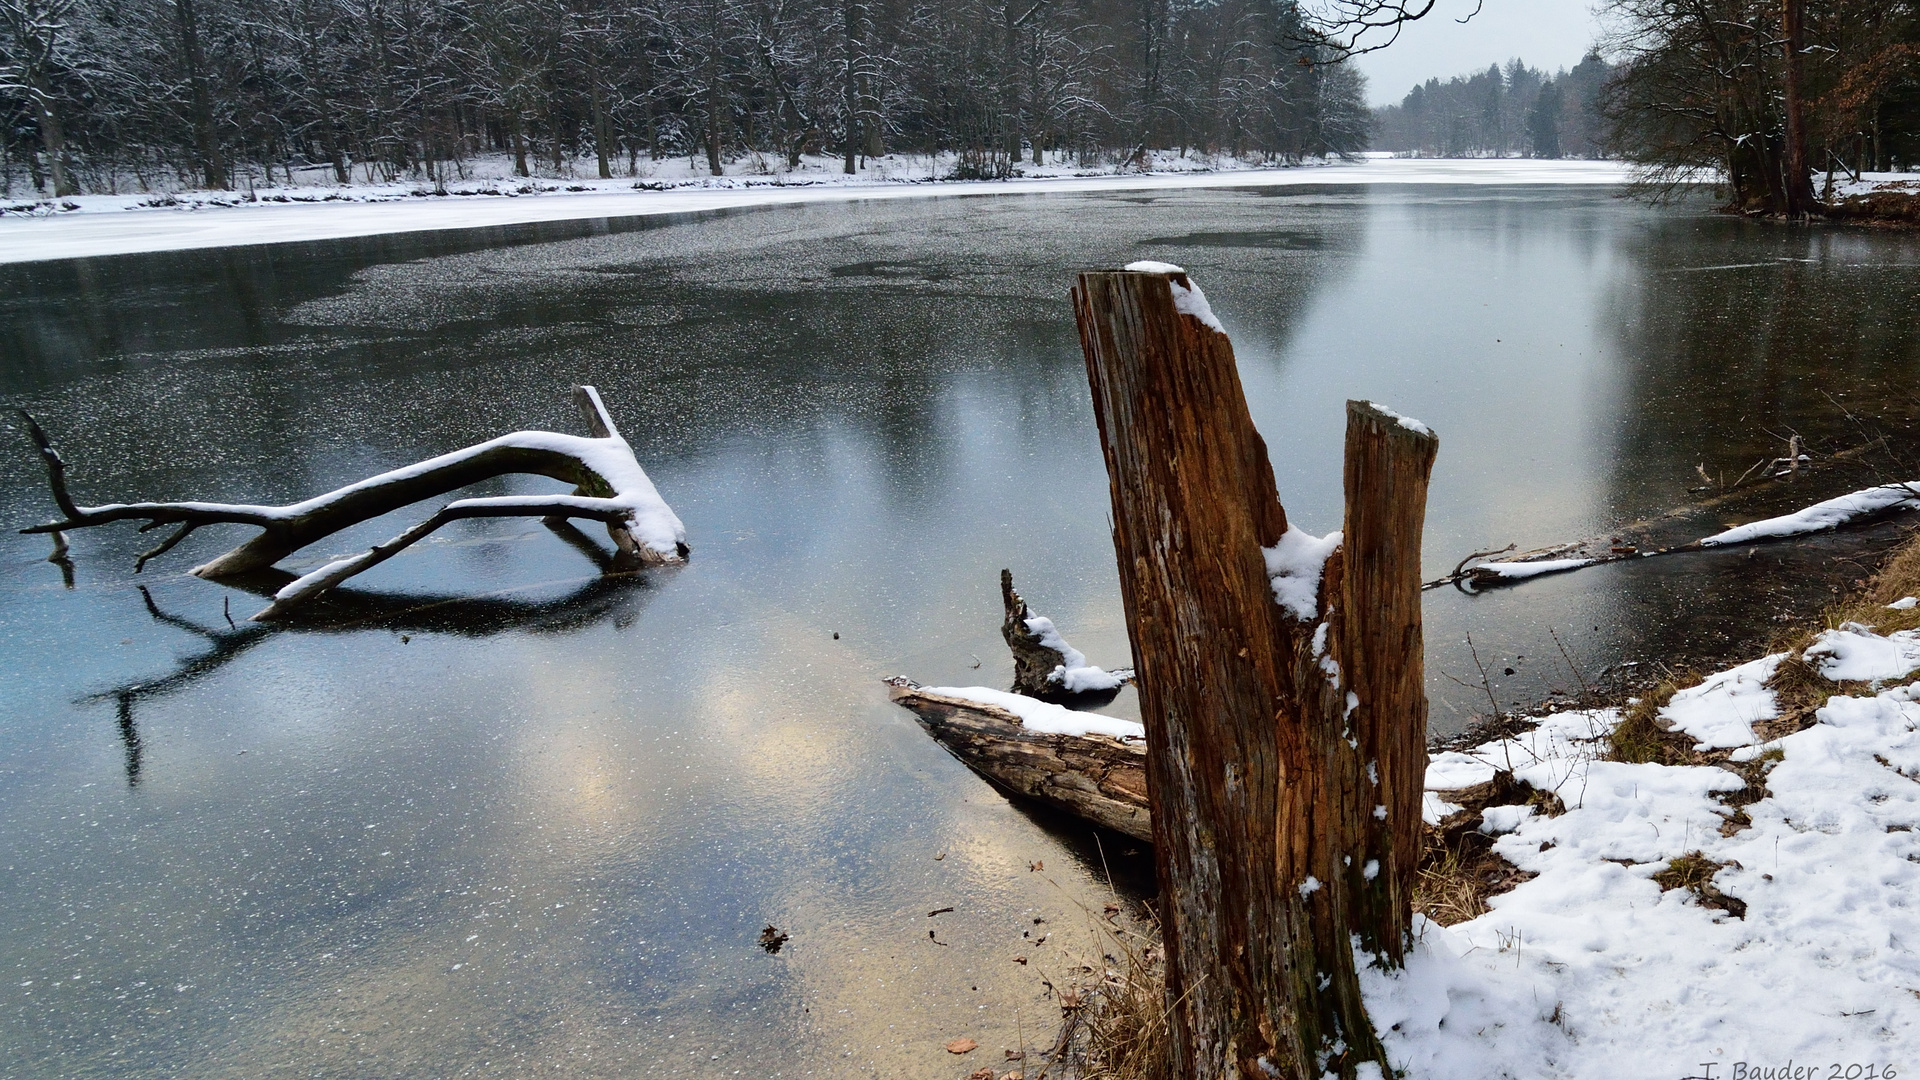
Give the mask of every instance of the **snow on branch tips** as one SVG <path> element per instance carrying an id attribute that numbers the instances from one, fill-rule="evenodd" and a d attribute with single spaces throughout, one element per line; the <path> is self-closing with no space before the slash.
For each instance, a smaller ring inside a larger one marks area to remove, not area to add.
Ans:
<path id="1" fill-rule="evenodd" d="M 136 562 L 135 573 L 204 525 L 239 524 L 259 527 L 261 534 L 191 571 L 200 578 L 221 578 L 264 569 L 298 550 L 365 520 L 498 476 L 519 473 L 546 476 L 575 486 L 571 493 L 457 499 L 399 535 L 360 554 L 328 563 L 282 587 L 255 620 L 272 620 L 404 550 L 452 520 L 488 517 L 539 517 L 551 525 L 570 518 L 602 521 L 618 551 L 609 566 L 616 571 L 683 562 L 689 553 L 683 524 L 661 497 L 613 423 L 594 387 L 578 386 L 572 394 L 592 434 L 588 437 L 524 430 L 372 477 L 299 503 L 281 506 L 192 502 L 146 502 L 80 507 L 68 491 L 65 462 L 35 419 L 22 411 L 27 431 L 39 451 L 61 519 L 20 531 L 53 535 L 58 556 L 66 531 L 124 521 L 143 521 L 142 532 L 173 524 L 175 531 Z"/>

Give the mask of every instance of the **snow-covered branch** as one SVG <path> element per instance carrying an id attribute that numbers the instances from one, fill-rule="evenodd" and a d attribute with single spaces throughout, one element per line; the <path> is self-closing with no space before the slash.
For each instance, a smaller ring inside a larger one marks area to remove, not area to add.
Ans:
<path id="1" fill-rule="evenodd" d="M 162 544 L 141 556 L 135 572 L 200 527 L 213 524 L 244 524 L 261 528 L 261 534 L 191 571 L 201 577 L 215 578 L 261 569 L 300 549 L 360 522 L 497 476 L 520 473 L 546 476 L 576 486 L 572 493 L 462 499 L 451 502 L 423 522 L 358 556 L 334 561 L 284 587 L 255 619 L 272 619 L 394 555 L 449 522 L 463 518 L 525 516 L 554 520 L 577 518 L 602 521 L 619 550 L 616 569 L 683 562 L 688 553 L 683 524 L 663 500 L 612 421 L 593 386 L 579 386 L 573 393 L 593 435 L 586 437 L 539 431 L 522 431 L 378 475 L 298 503 L 278 506 L 200 502 L 145 502 L 79 506 L 68 491 L 65 463 L 38 422 L 22 414 L 48 473 L 50 489 L 64 517 L 21 532 L 53 534 L 58 543 L 63 532 L 121 521 L 144 521 L 143 531 L 174 524 L 180 527 Z"/>

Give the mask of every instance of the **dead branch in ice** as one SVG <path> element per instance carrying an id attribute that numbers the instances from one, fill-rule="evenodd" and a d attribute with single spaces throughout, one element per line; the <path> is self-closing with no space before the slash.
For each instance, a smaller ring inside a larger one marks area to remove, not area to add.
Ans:
<path id="1" fill-rule="evenodd" d="M 1131 669 L 1120 668 L 1110 672 L 1089 664 L 1085 656 L 1065 641 L 1051 619 L 1032 613 L 1019 593 L 1014 590 L 1010 569 L 1002 569 L 1001 577 L 1004 614 L 1002 633 L 1016 663 L 1012 692 L 1049 701 L 1075 701 L 1097 697 L 1112 698 L 1133 676 Z"/>
<path id="2" fill-rule="evenodd" d="M 1636 534 L 1650 532 L 1659 522 L 1697 512 L 1722 500 L 1715 499 L 1674 510 L 1651 520 L 1635 523 L 1610 536 L 1536 549 L 1502 560 L 1471 563 L 1512 549 L 1475 553 L 1462 560 L 1450 575 L 1422 584 L 1423 591 L 1450 584 L 1477 589 L 1515 584 L 1519 581 L 1629 559 L 1640 559 L 1808 535 L 1872 521 L 1903 511 L 1920 509 L 1920 480 L 1879 484 L 1819 502 L 1793 512 L 1737 526 L 1681 544 L 1647 550 L 1632 541 Z"/>
<path id="3" fill-rule="evenodd" d="M 20 413 L 44 464 L 62 519 L 20 530 L 53 535 L 57 552 L 64 552 L 66 531 L 124 521 L 143 521 L 140 532 L 172 525 L 177 529 L 136 561 L 135 573 L 204 525 L 239 524 L 259 527 L 260 534 L 190 572 L 204 578 L 223 578 L 263 569 L 292 553 L 350 526 L 493 477 L 518 473 L 541 475 L 575 485 L 572 493 L 459 499 L 447 504 L 429 518 L 361 554 L 331 562 L 285 585 L 253 620 L 272 620 L 407 548 L 449 522 L 469 518 L 527 516 L 551 522 L 580 518 L 604 522 L 617 549 L 616 570 L 683 562 L 689 552 L 682 523 L 662 499 L 615 426 L 593 386 L 577 386 L 572 394 L 592 434 L 588 437 L 525 430 L 369 478 L 302 502 L 283 506 L 189 502 L 148 502 L 79 507 L 69 492 L 64 461 L 34 417 Z"/>

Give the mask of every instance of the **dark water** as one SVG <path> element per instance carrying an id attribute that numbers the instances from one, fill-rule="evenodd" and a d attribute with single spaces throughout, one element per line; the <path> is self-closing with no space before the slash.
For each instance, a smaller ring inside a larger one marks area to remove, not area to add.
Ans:
<path id="1" fill-rule="evenodd" d="M 1088 926 L 1108 896 L 1102 855 L 1123 875 L 1140 865 L 1068 824 L 1014 807 L 946 756 L 881 694 L 880 676 L 1004 686 L 1010 667 L 996 634 L 1000 567 L 1098 663 L 1126 661 L 1104 476 L 1066 294 L 1073 270 L 1154 256 L 1193 270 L 1232 334 L 1291 517 L 1316 532 L 1338 526 L 1342 400 L 1369 397 L 1429 422 L 1441 435 L 1426 545 L 1430 576 L 1476 548 L 1572 541 L 1688 500 L 1696 464 L 1732 476 L 1798 430 L 1820 451 L 1907 429 L 1920 350 L 1920 243 L 1888 235 L 1780 230 L 1571 190 L 1434 188 L 975 198 L 775 209 L 656 223 L 589 223 L 0 268 L 0 396 L 35 411 L 66 450 L 81 501 L 159 498 L 284 502 L 517 427 L 575 430 L 566 388 L 593 381 L 692 536 L 689 566 L 613 584 L 537 522 L 465 522 L 358 580 L 321 619 L 275 632 L 239 624 L 262 600 L 182 573 L 238 538 L 208 529 L 133 578 L 132 557 L 154 541 L 125 527 L 75 535 L 71 588 L 34 537 L 0 543 L 0 1076 L 955 1076 L 1054 1032 L 1044 982 L 1095 953 Z M 1586 672 L 1634 658 L 1732 655 L 1764 641 L 1777 614 L 1816 606 L 1889 531 L 1821 543 L 1609 567 L 1483 596 L 1428 593 L 1429 677 L 1438 731 L 1488 707 L 1464 641 L 1470 632 L 1503 705 L 1574 684 L 1552 636 Z M 0 459 L 6 526 L 42 521 L 52 510 L 24 441 Z M 1810 502 L 1857 482 L 1859 469 L 1762 492 L 1749 513 Z M 288 564 L 295 571 L 399 531 L 401 515 L 335 538 Z M 768 923 L 793 935 L 778 956 L 754 947 Z M 983 1047 L 963 1061 L 940 1047 L 962 1035 Z M 1703 514 L 1672 529 L 1693 536 L 1721 523 Z"/>

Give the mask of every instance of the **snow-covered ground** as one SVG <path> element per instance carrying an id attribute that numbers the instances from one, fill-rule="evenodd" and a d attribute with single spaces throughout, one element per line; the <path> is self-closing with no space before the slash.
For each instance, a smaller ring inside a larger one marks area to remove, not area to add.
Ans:
<path id="1" fill-rule="evenodd" d="M 1704 748 L 1732 746 L 1732 762 L 1777 761 L 1765 778 L 1769 796 L 1744 808 L 1752 825 L 1721 830 L 1732 811 L 1713 795 L 1743 787 L 1743 779 L 1723 767 L 1634 764 L 1598 760 L 1618 715 L 1611 711 L 1558 713 L 1527 734 L 1434 758 L 1428 777 L 1430 817 L 1449 791 L 1489 779 L 1497 767 L 1562 798 L 1566 813 L 1541 817 L 1525 806 L 1489 810 L 1484 827 L 1501 833 L 1494 850 L 1535 877 L 1493 900 L 1488 914 L 1449 928 L 1422 921 L 1421 941 L 1399 976 L 1366 969 L 1367 1000 L 1395 1063 L 1422 1080 L 1693 1078 L 1889 1078 L 1920 1069 L 1920 702 L 1920 685 L 1879 686 L 1920 668 L 1920 631 L 1881 635 L 1854 624 L 1824 633 L 1804 654 L 1825 676 L 1872 683 L 1871 690 L 1831 698 L 1807 729 L 1761 745 L 1751 725 L 1776 716 L 1774 694 L 1763 685 L 1779 656 L 1743 665 L 1676 695 L 1661 716 Z M 1672 861 L 1695 852 L 1720 865 L 1711 886 L 1745 904 L 1744 918 L 1701 904 L 1686 887 L 1664 891 L 1652 878 Z"/>
<path id="2" fill-rule="evenodd" d="M 1836 174 L 1833 190 L 1833 197 L 1838 199 L 1884 191 L 1911 194 L 1920 194 L 1920 175 L 1912 172 L 1863 172 L 1857 181 L 1843 174 Z M 1816 188 L 1824 193 L 1824 175 L 1815 174 Z"/>
<path id="3" fill-rule="evenodd" d="M 719 177 L 672 175 L 606 180 L 477 177 L 445 183 L 446 195 L 421 182 L 335 186 L 256 187 L 249 193 L 90 195 L 55 202 L 14 201 L 19 211 L 0 214 L 0 263 L 19 262 L 556 221 L 674 214 L 758 205 L 945 196 L 1333 184 L 1540 184 L 1615 185 L 1629 180 L 1628 166 L 1614 162 L 1507 159 L 1445 160 L 1371 157 L 1358 161 L 1271 169 L 1177 159 L 1158 161 L 1153 171 L 1090 175 L 1065 164 L 1026 168 L 1026 177 L 996 181 L 942 181 L 931 179 L 941 167 L 925 158 L 878 159 L 863 174 L 847 176 L 816 162 L 801 170 Z"/>

